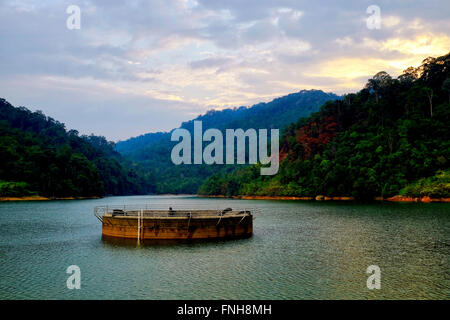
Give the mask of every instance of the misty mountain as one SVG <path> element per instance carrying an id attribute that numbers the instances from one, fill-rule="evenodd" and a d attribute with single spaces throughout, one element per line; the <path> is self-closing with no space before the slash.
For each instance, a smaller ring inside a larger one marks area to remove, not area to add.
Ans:
<path id="1" fill-rule="evenodd" d="M 312 112 L 316 112 L 327 101 L 340 99 L 340 97 L 332 93 L 326 93 L 320 90 L 303 90 L 278 98 L 266 103 L 259 103 L 249 107 L 239 107 L 231 109 L 217 110 L 211 110 L 189 121 L 182 123 L 181 128 L 185 128 L 192 133 L 194 121 L 202 121 L 203 129 L 216 128 L 223 132 L 227 129 L 269 128 L 277 128 L 281 129 L 300 118 L 309 116 Z M 143 135 L 116 143 L 116 150 L 125 155 L 138 164 L 141 169 L 145 170 L 145 174 L 151 175 L 156 184 L 156 192 L 161 193 L 196 193 L 200 185 L 211 175 L 221 170 L 232 170 L 233 165 L 183 165 L 177 166 L 172 164 L 170 156 L 172 148 L 177 142 L 170 141 L 171 132 L 158 132 Z"/>

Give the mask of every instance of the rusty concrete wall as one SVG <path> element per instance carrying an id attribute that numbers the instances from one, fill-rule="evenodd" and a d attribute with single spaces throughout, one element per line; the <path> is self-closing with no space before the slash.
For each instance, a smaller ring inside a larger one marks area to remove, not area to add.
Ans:
<path id="1" fill-rule="evenodd" d="M 202 239 L 225 238 L 238 238 L 251 236 L 253 231 L 252 216 L 245 216 L 244 218 L 240 217 L 222 217 L 219 222 L 219 217 L 215 218 L 198 218 L 189 220 L 187 219 L 152 219 L 146 218 L 142 219 L 142 226 L 140 234 L 142 240 L 153 239 Z M 103 223 L 102 232 L 103 236 L 133 239 L 138 239 L 138 222 L 136 217 L 103 217 Z"/>

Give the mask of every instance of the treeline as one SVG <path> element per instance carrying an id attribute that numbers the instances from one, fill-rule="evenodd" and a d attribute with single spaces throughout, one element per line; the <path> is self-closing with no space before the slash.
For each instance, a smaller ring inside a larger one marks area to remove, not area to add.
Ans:
<path id="1" fill-rule="evenodd" d="M 450 162 L 450 55 L 437 58 L 426 58 L 418 68 L 409 68 L 395 80 L 385 72 L 378 72 L 359 93 L 346 95 L 343 99 L 325 103 L 320 111 L 289 126 L 285 131 L 281 141 L 280 159 L 281 163 L 279 173 L 274 176 L 260 176 L 258 165 L 236 170 L 229 174 L 217 174 L 207 180 L 200 190 L 201 195 L 228 195 L 313 196 L 319 195 L 332 196 L 352 196 L 362 199 L 371 199 L 376 196 L 391 196 L 401 193 L 440 196 L 448 196 L 448 170 Z"/>
<path id="2" fill-rule="evenodd" d="M 92 136 L 80 136 L 78 132 L 74 130 L 66 131 L 64 124 L 44 115 L 41 111 L 32 112 L 24 107 L 15 108 L 4 99 L 0 99 L 0 167 L 0 196 L 17 196 L 35 194 L 51 197 L 80 197 L 147 193 L 152 191 L 152 183 L 150 178 L 139 174 L 139 170 L 131 168 L 132 164 L 126 161 L 119 153 L 114 150 L 114 144 L 103 137 Z"/>
<path id="3" fill-rule="evenodd" d="M 236 166 L 230 165 L 174 165 L 171 161 L 171 151 L 176 142 L 170 141 L 171 133 L 152 133 L 117 143 L 117 150 L 137 163 L 153 177 L 155 182 L 155 189 L 157 193 L 172 193 L 176 194 L 185 193 L 193 194 L 198 192 L 199 187 L 205 182 L 207 178 L 218 172 L 225 174 L 233 171 Z M 298 92 L 278 98 L 266 103 L 261 103 L 248 107 L 242 107 L 220 110 L 212 110 L 190 121 L 184 122 L 181 127 L 193 133 L 194 120 L 202 121 L 203 129 L 214 128 L 219 129 L 224 133 L 225 129 L 272 128 L 283 128 L 293 120 L 319 110 L 323 103 L 330 100 L 339 99 L 337 95 L 317 90 L 303 90 Z"/>
<path id="4" fill-rule="evenodd" d="M 414 183 L 408 185 L 400 191 L 401 195 L 412 197 L 422 197 L 427 196 L 433 198 L 450 198 L 450 169 L 445 171 L 439 171 L 433 176 L 425 178 L 422 178 Z"/>

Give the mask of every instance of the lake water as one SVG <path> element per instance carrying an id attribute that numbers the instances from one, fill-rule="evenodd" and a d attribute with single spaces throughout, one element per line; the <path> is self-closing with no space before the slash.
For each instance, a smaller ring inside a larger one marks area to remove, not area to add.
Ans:
<path id="1" fill-rule="evenodd" d="M 132 197 L 113 197 L 91 200 L 0 203 L 0 299 L 345 299 L 450 299 L 450 204 L 392 203 L 357 203 L 212 199 L 176 196 L 136 196 Z M 111 204 L 138 204 L 142 203 L 209 204 L 213 207 L 249 206 L 262 208 L 262 212 L 255 217 L 253 237 L 241 240 L 164 245 L 128 245 L 108 242 L 101 239 L 101 224 L 93 215 L 93 206 Z M 381 269 L 381 290 L 369 290 L 366 285 L 368 265 L 378 265 Z M 66 268 L 75 264 L 81 268 L 81 290 L 68 290 Z"/>

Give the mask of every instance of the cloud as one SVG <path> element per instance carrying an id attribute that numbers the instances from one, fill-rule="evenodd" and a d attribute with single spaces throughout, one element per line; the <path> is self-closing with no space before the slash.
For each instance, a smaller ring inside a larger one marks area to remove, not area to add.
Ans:
<path id="1" fill-rule="evenodd" d="M 217 68 L 226 66 L 232 63 L 233 62 L 233 58 L 229 57 L 211 57 L 207 58 L 190 62 L 190 66 L 194 69 L 205 68 Z"/>
<path id="2" fill-rule="evenodd" d="M 339 2 L 283 0 L 172 0 L 132 1 L 125 4 L 118 1 L 98 0 L 69 1 L 8 0 L 0 2 L 0 36 L 3 43 L 0 49 L 0 71 L 1 95 L 14 103 L 39 109 L 85 133 L 101 133 L 112 139 L 126 138 L 140 133 L 170 129 L 208 109 L 252 104 L 303 89 L 315 88 L 342 93 L 358 90 L 370 76 L 383 69 L 397 76 L 406 67 L 419 64 L 425 57 L 446 54 L 450 47 L 450 25 L 448 14 L 450 3 L 441 1 L 394 2 L 380 0 L 381 30 L 371 30 L 366 27 L 368 0 Z M 81 10 L 81 30 L 66 29 L 66 7 L 72 4 L 79 5 Z"/>

